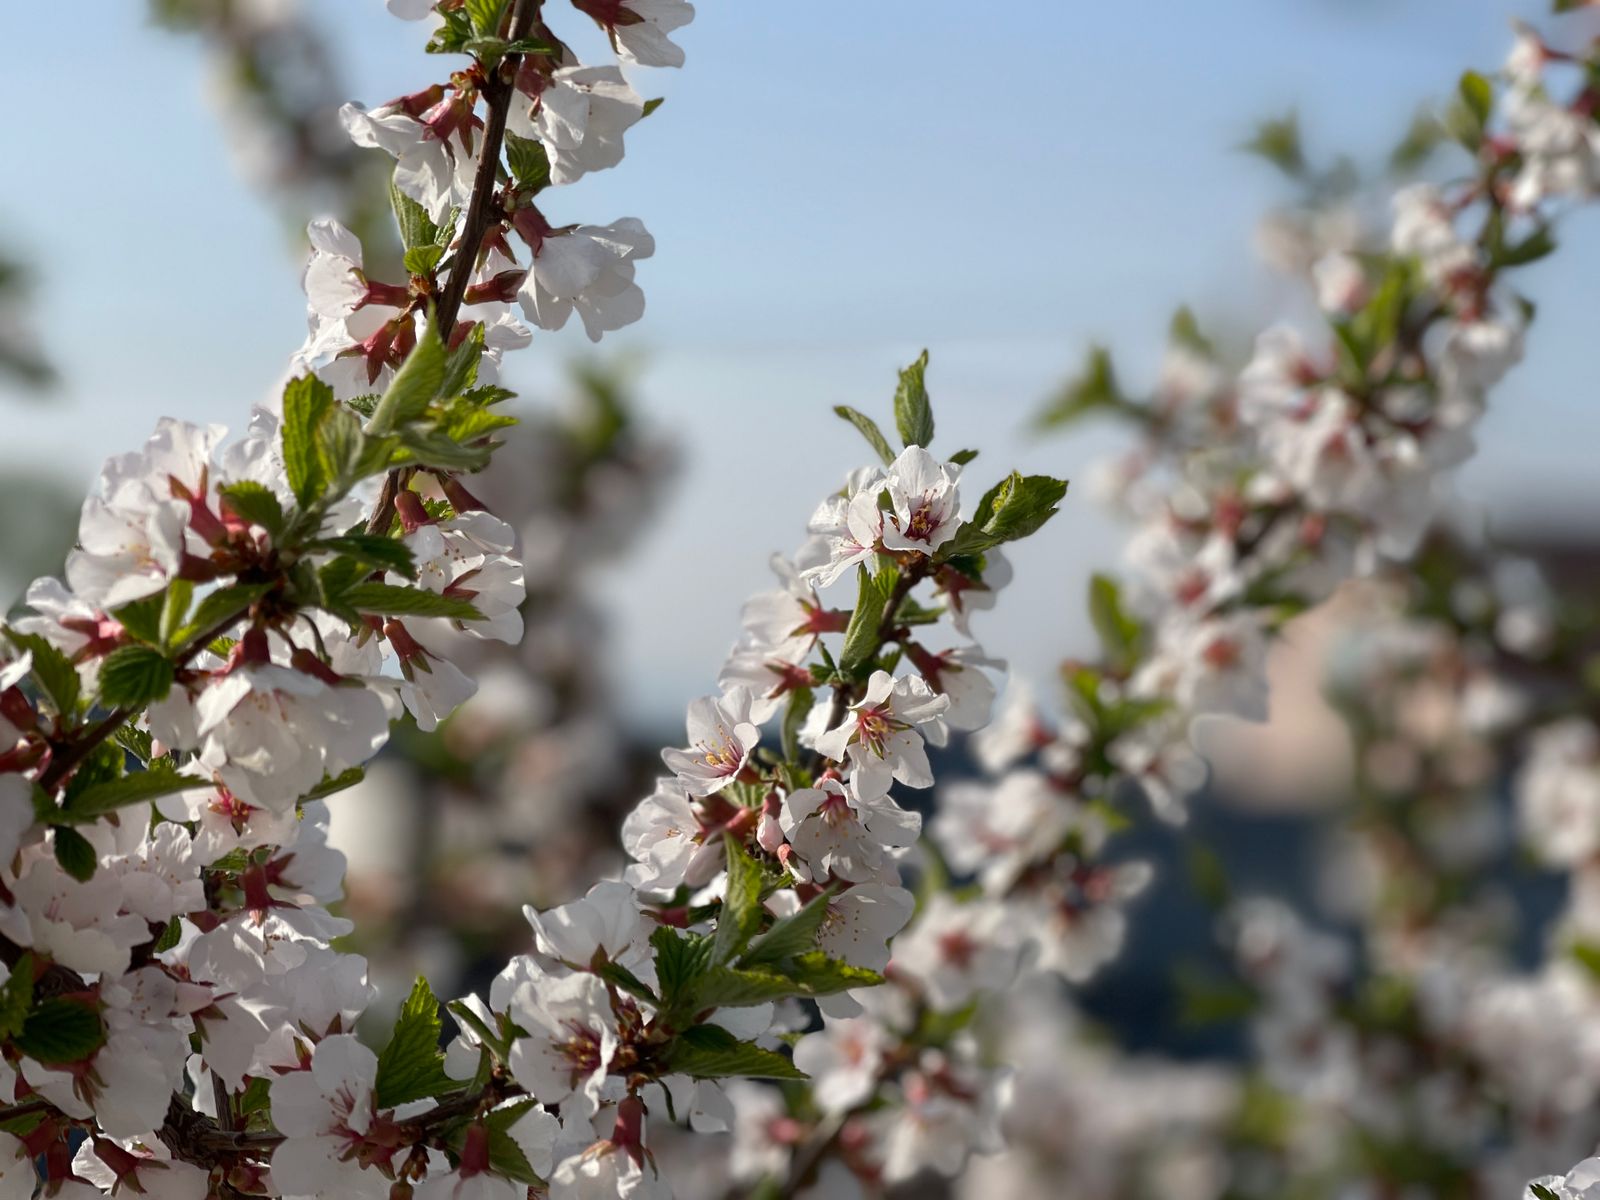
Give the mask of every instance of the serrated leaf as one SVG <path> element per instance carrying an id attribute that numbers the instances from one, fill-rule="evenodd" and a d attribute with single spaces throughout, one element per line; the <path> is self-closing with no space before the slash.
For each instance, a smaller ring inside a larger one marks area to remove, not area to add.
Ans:
<path id="1" fill-rule="evenodd" d="M 99 699 L 108 707 L 139 708 L 164 698 L 170 690 L 174 677 L 174 664 L 158 650 L 145 645 L 127 645 L 112 651 L 102 663 L 98 678 Z"/>
<path id="2" fill-rule="evenodd" d="M 665 1065 L 668 1070 L 700 1078 L 741 1077 L 797 1080 L 808 1078 L 787 1057 L 742 1040 L 717 1025 L 699 1025 L 683 1031 L 675 1038 L 665 1057 Z"/>
<path id="3" fill-rule="evenodd" d="M 193 598 L 194 586 L 189 580 L 171 579 L 167 584 L 159 625 L 160 646 L 170 649 L 183 626 Z"/>
<path id="4" fill-rule="evenodd" d="M 379 1056 L 373 1096 L 378 1107 L 387 1108 L 458 1089 L 462 1085 L 445 1074 L 439 1044 L 442 1027 L 438 1002 L 425 979 L 419 977 L 399 1013 L 391 1039 Z"/>
<path id="5" fill-rule="evenodd" d="M 390 570 L 413 578 L 416 572 L 414 556 L 409 548 L 400 540 L 380 535 L 355 534 L 322 539 L 310 543 L 307 548 L 316 551 L 325 551 L 349 557 L 367 568 Z"/>
<path id="6" fill-rule="evenodd" d="M 252 604 L 272 589 L 272 583 L 231 584 L 211 592 L 202 599 L 188 623 L 179 631 L 177 640 L 187 642 L 214 629 L 230 618 L 242 618 Z"/>
<path id="7" fill-rule="evenodd" d="M 713 966 L 707 969 L 696 981 L 692 1011 L 723 1007 L 749 1007 L 801 995 L 805 992 L 792 978 L 776 969 L 761 965 L 750 967 Z"/>
<path id="8" fill-rule="evenodd" d="M 963 449 L 951 455 L 949 461 L 955 465 L 963 466 L 971 462 L 979 455 L 979 451 L 972 449 Z"/>
<path id="9" fill-rule="evenodd" d="M 423 245 L 408 249 L 404 252 L 403 265 L 408 274 L 416 276 L 431 276 L 446 252 L 446 247 L 438 245 Z"/>
<path id="10" fill-rule="evenodd" d="M 95 1052 L 105 1041 L 105 1030 L 96 1012 L 85 1002 L 62 997 L 43 1000 L 28 1014 L 21 1031 L 11 1041 L 19 1051 L 45 1065 L 56 1065 L 81 1062 Z"/>
<path id="11" fill-rule="evenodd" d="M 4 985 L 0 987 L 0 1040 L 10 1039 L 22 1029 L 32 1004 L 34 981 L 33 961 L 31 953 L 25 950 L 10 968 L 10 973 Z"/>
<path id="12" fill-rule="evenodd" d="M 76 712 L 81 696 L 81 680 L 75 667 L 63 652 L 39 635 L 19 633 L 8 628 L 5 634 L 18 651 L 31 654 L 30 674 L 60 715 L 70 715 Z"/>
<path id="13" fill-rule="evenodd" d="M 179 917 L 175 916 L 170 919 L 160 935 L 152 945 L 152 953 L 159 955 L 176 947 L 181 938 L 182 930 L 182 922 Z"/>
<path id="14" fill-rule="evenodd" d="M 457 620 L 479 620 L 482 616 L 470 601 L 418 588 L 374 582 L 360 582 L 346 589 L 338 598 L 341 603 L 358 612 L 387 616 L 441 617 Z"/>
<path id="15" fill-rule="evenodd" d="M 478 322 L 458 346 L 448 352 L 444 375 L 439 387 L 439 395 L 446 397 L 458 397 L 475 383 L 485 344 L 485 326 Z"/>
<path id="16" fill-rule="evenodd" d="M 824 891 L 811 899 L 795 913 L 778 921 L 768 930 L 753 940 L 740 961 L 741 967 L 778 961 L 806 953 L 816 948 L 816 935 L 828 912 L 829 893 Z"/>
<path id="17" fill-rule="evenodd" d="M 797 984 L 797 994 L 813 997 L 828 995 L 855 988 L 877 986 L 884 982 L 884 976 L 874 971 L 849 965 L 818 950 L 791 958 L 784 965 L 785 971 Z"/>
<path id="18" fill-rule="evenodd" d="M 655 1004 L 660 1003 L 653 990 L 641 980 L 630 970 L 618 963 L 607 961 L 598 968 L 596 973 L 608 983 L 627 993 Z"/>
<path id="19" fill-rule="evenodd" d="M 215 787 L 211 780 L 187 775 L 168 769 L 142 771 L 92 786 L 71 796 L 57 818 L 76 823 L 87 823 L 122 807 L 181 792 Z"/>
<path id="20" fill-rule="evenodd" d="M 505 136 L 507 158 L 514 179 L 519 189 L 536 192 L 550 184 L 551 170 L 548 151 L 538 139 L 526 138 L 508 132 Z"/>
<path id="21" fill-rule="evenodd" d="M 227 486 L 219 491 L 224 505 L 239 517 L 263 528 L 275 537 L 281 536 L 285 522 L 284 513 L 276 495 L 265 485 L 252 480 L 243 480 Z"/>
<path id="22" fill-rule="evenodd" d="M 91 843 L 73 828 L 63 825 L 53 827 L 54 854 L 58 863 L 67 874 L 80 882 L 85 882 L 92 878 L 97 868 L 97 855 Z"/>
<path id="23" fill-rule="evenodd" d="M 694 986 L 697 980 L 706 970 L 710 962 L 711 946 L 710 939 L 695 934 L 685 933 L 663 924 L 651 933 L 650 942 L 655 951 L 658 989 L 664 1008 L 670 1012 L 678 1011 L 687 1003 L 692 1003 Z"/>
<path id="24" fill-rule="evenodd" d="M 885 466 L 890 465 L 894 460 L 894 454 L 888 442 L 873 420 L 852 407 L 841 405 L 833 407 L 835 414 L 852 424 L 862 435 L 877 453 Z"/>
<path id="25" fill-rule="evenodd" d="M 764 877 L 761 867 L 734 837 L 725 837 L 727 869 L 727 881 L 712 945 L 711 962 L 719 965 L 728 963 L 740 954 L 763 921 L 762 896 Z"/>
<path id="26" fill-rule="evenodd" d="M 421 416 L 436 397 L 445 378 L 448 355 L 438 333 L 430 324 L 424 331 L 386 389 L 368 423 L 366 432 L 379 436 L 387 435 Z"/>
<path id="27" fill-rule="evenodd" d="M 359 784 L 365 777 L 364 767 L 352 767 L 335 776 L 325 776 L 321 783 L 303 796 L 299 798 L 301 803 L 323 799 Z"/>
<path id="28" fill-rule="evenodd" d="M 283 417 L 281 441 L 287 477 L 291 490 L 300 504 L 305 507 L 320 498 L 327 482 L 317 451 L 317 429 L 335 404 L 333 389 L 311 374 L 289 381 L 282 397 Z"/>
<path id="29" fill-rule="evenodd" d="M 391 180 L 390 189 L 390 199 L 403 245 L 406 250 L 435 245 L 439 229 L 430 219 L 425 208 L 417 201 L 405 193 Z"/>
<path id="30" fill-rule="evenodd" d="M 963 526 L 949 545 L 951 554 L 972 553 L 1031 535 L 1057 512 L 1057 505 L 1067 492 L 1067 482 L 1046 476 L 1026 476 L 1014 471 L 1009 477 L 986 493 L 980 502 L 972 522 Z"/>
<path id="31" fill-rule="evenodd" d="M 864 565 L 857 565 L 857 601 L 846 629 L 839 659 L 840 666 L 846 671 L 853 671 L 871 658 L 879 646 L 879 633 L 886 606 L 898 578 L 898 570 L 889 566 L 875 576 L 869 575 Z"/>
<path id="32" fill-rule="evenodd" d="M 929 446 L 934 434 L 934 420 L 925 383 L 925 376 L 930 356 L 924 349 L 918 359 L 900 372 L 894 400 L 894 411 L 897 430 L 905 446 Z"/>

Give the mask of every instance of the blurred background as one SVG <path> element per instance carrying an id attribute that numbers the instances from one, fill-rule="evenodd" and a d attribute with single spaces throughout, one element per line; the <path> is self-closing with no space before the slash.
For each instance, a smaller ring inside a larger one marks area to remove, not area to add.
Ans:
<path id="1" fill-rule="evenodd" d="M 525 421 L 480 493 L 522 531 L 531 591 L 528 644 L 480 664 L 481 697 L 435 737 L 404 730 L 362 787 L 334 804 L 351 857 L 350 904 L 383 985 L 425 968 L 442 994 L 481 980 L 482 967 L 526 939 L 520 904 L 562 901 L 618 862 L 614 829 L 653 775 L 656 747 L 679 740 L 684 702 L 713 688 L 746 595 L 769 585 L 768 554 L 795 548 L 814 504 L 863 459 L 863 445 L 830 406 L 883 412 L 899 368 L 927 346 L 942 447 L 979 446 L 986 461 L 1074 479 L 1123 440 L 1115 429 L 1045 435 L 1034 418 L 1096 342 L 1114 346 L 1129 391 L 1153 387 L 1173 307 L 1188 303 L 1219 342 L 1242 351 L 1253 331 L 1307 303 L 1280 269 L 1308 217 L 1281 173 L 1239 149 L 1262 119 L 1295 110 L 1308 152 L 1353 177 L 1380 171 L 1420 106 L 1450 91 L 1464 66 L 1496 67 L 1516 16 L 1539 17 L 1547 6 L 1496 0 L 1213 0 L 1207 5 L 819 3 L 791 9 L 706 2 L 682 39 L 690 60 L 683 72 L 639 72 L 634 85 L 666 106 L 630 137 L 626 163 L 553 200 L 555 221 L 645 219 L 659 246 L 640 271 L 648 315 L 595 351 L 574 326 L 508 362 Z M 3 144 L 30 182 L 0 197 L 0 505 L 0 589 L 9 601 L 62 561 L 82 493 L 106 456 L 140 444 L 161 415 L 241 425 L 248 406 L 272 396 L 305 329 L 299 277 L 305 219 L 332 213 L 364 231 L 381 229 L 383 169 L 346 146 L 334 113 L 346 98 L 376 104 L 433 79 L 419 27 L 391 19 L 378 0 L 158 0 L 71 13 L 41 4 L 9 14 L 0 72 L 20 99 Z M 1127 1049 L 1198 1060 L 1234 1060 L 1247 1042 L 1213 930 L 1216 878 L 1309 903 L 1349 784 L 1350 739 L 1323 697 L 1319 662 L 1338 622 L 1310 623 L 1285 642 L 1272 732 L 1226 755 L 1188 830 L 1138 829 L 1122 849 L 1158 864 L 1157 883 L 1135 909 L 1127 954 L 1081 993 L 1082 1007 Z M 1461 483 L 1461 520 L 1548 561 L 1580 588 L 1594 578 L 1599 413 L 1586 392 L 1600 226 L 1567 225 L 1562 251 L 1521 276 L 1540 307 L 1526 362 L 1501 389 Z M 1125 532 L 1076 485 L 1059 519 L 1018 550 L 1004 619 L 976 623 L 984 646 L 1047 691 L 1054 663 L 1093 645 L 1082 594 L 1090 572 L 1115 564 Z M 1508 887 L 1526 947 L 1561 899 L 1503 840 L 1480 870 Z"/>

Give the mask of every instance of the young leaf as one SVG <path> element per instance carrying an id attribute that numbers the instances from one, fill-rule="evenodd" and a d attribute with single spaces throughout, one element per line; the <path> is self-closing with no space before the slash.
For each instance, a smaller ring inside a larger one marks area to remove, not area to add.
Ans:
<path id="1" fill-rule="evenodd" d="M 547 150 L 539 140 L 527 138 L 508 132 L 505 136 L 508 162 L 518 189 L 536 192 L 550 184 L 551 168 Z"/>
<path id="2" fill-rule="evenodd" d="M 832 994 L 853 988 L 876 986 L 884 982 L 884 977 L 877 972 L 849 965 L 818 950 L 794 957 L 786 963 L 785 969 L 797 986 L 797 994 L 813 997 Z"/>
<path id="3" fill-rule="evenodd" d="M 889 444 L 873 420 L 852 407 L 840 405 L 834 408 L 835 414 L 851 423 L 862 435 L 878 454 L 884 465 L 890 465 L 894 460 L 894 454 Z"/>
<path id="4" fill-rule="evenodd" d="M 1106 575 L 1097 573 L 1092 577 L 1089 592 L 1089 609 L 1092 622 L 1113 666 L 1124 672 L 1138 661 L 1144 629 L 1140 622 L 1125 610 L 1119 588 L 1115 580 Z"/>
<path id="5" fill-rule="evenodd" d="M 0 1040 L 9 1039 L 22 1029 L 32 1004 L 34 984 L 33 960 L 30 952 L 24 951 L 12 967 L 4 985 L 0 987 Z"/>
<path id="6" fill-rule="evenodd" d="M 174 664 L 156 649 L 141 645 L 127 645 L 112 651 L 102 663 L 98 681 L 99 698 L 108 707 L 138 708 L 165 697 L 171 688 L 174 676 Z"/>
<path id="7" fill-rule="evenodd" d="M 1305 171 L 1306 167 L 1297 114 L 1291 112 L 1284 117 L 1262 121 L 1252 137 L 1239 148 L 1264 159 L 1289 176 L 1296 177 Z"/>
<path id="8" fill-rule="evenodd" d="M 754 939 L 740 961 L 740 967 L 780 961 L 816 949 L 816 934 L 827 914 L 829 896 L 826 891 L 814 897 L 795 913 L 778 921 L 765 933 Z"/>
<path id="9" fill-rule="evenodd" d="M 6 635 L 19 652 L 31 654 L 31 675 L 60 714 L 70 715 L 76 712 L 81 696 L 81 681 L 74 664 L 57 648 L 38 634 L 23 634 L 7 628 Z"/>
<path id="10" fill-rule="evenodd" d="M 358 612 L 387 616 L 442 617 L 458 620 L 479 620 L 482 616 L 470 601 L 418 588 L 372 582 L 362 582 L 349 587 L 336 599 Z"/>
<path id="11" fill-rule="evenodd" d="M 900 372 L 898 385 L 894 399 L 894 410 L 897 429 L 905 446 L 929 446 L 934 435 L 934 420 L 925 383 L 925 373 L 930 357 L 925 349 L 915 362 Z"/>
<path id="12" fill-rule="evenodd" d="M 319 499 L 327 482 L 317 452 L 317 429 L 335 402 L 332 389 L 319 379 L 309 374 L 290 381 L 283 394 L 283 420 L 281 438 L 287 478 L 296 499 L 303 507 Z"/>
<path id="13" fill-rule="evenodd" d="M 1115 409 L 1126 403 L 1116 382 L 1110 352 L 1103 346 L 1095 345 L 1090 348 L 1087 364 L 1083 374 L 1068 382 L 1045 407 L 1036 420 L 1039 429 L 1048 429 L 1068 426 L 1089 413 L 1102 409 Z"/>
<path id="14" fill-rule="evenodd" d="M 439 1043 L 442 1026 L 438 1002 L 425 979 L 419 977 L 400 1011 L 392 1037 L 379 1056 L 373 1096 L 378 1107 L 385 1108 L 433 1096 L 459 1088 L 460 1084 L 445 1073 Z"/>
<path id="15" fill-rule="evenodd" d="M 96 1012 L 86 1002 L 62 997 L 55 997 L 44 1000 L 28 1014 L 21 1031 L 11 1040 L 19 1051 L 45 1065 L 55 1065 L 81 1062 L 94 1053 L 105 1041 L 105 1030 Z"/>
<path id="16" fill-rule="evenodd" d="M 97 855 L 91 843 L 74 829 L 64 825 L 53 826 L 55 856 L 58 863 L 69 876 L 81 882 L 85 882 L 92 878 L 97 867 Z"/>
<path id="17" fill-rule="evenodd" d="M 878 635 L 884 614 L 884 610 L 898 578 L 898 571 L 892 567 L 886 568 L 875 576 L 869 576 L 865 565 L 859 565 L 857 574 L 858 592 L 857 602 L 846 629 L 839 660 L 840 666 L 847 671 L 852 671 L 867 661 L 878 648 Z"/>
<path id="18" fill-rule="evenodd" d="M 773 968 L 759 965 L 752 967 L 713 966 L 699 977 L 694 987 L 692 1011 L 722 1007 L 749 1007 L 800 995 L 805 992 L 790 977 Z"/>
<path id="19" fill-rule="evenodd" d="M 220 588 L 208 594 L 201 600 L 189 622 L 176 635 L 175 642 L 185 642 L 214 629 L 230 617 L 241 618 L 252 604 L 271 590 L 272 584 L 236 584 Z"/>
<path id="20" fill-rule="evenodd" d="M 366 432 L 379 436 L 389 434 L 423 414 L 436 397 L 445 378 L 448 353 L 438 333 L 430 325 L 418 339 L 416 345 L 394 376 L 367 424 Z"/>
<path id="21" fill-rule="evenodd" d="M 1057 506 L 1067 492 L 1067 482 L 1046 476 L 1026 476 L 1015 472 L 983 498 L 974 520 L 979 536 L 979 549 L 1030 536 L 1057 512 Z M 972 546 L 962 545 L 961 550 L 971 550 Z"/>
<path id="22" fill-rule="evenodd" d="M 666 1010 L 675 1011 L 693 1000 L 693 991 L 697 980 L 706 971 L 710 958 L 711 940 L 694 934 L 682 933 L 664 924 L 652 932 L 650 940 L 656 956 L 658 990 Z"/>
<path id="23" fill-rule="evenodd" d="M 725 964 L 736 958 L 762 923 L 764 911 L 762 905 L 763 873 L 759 865 L 734 837 L 725 837 L 728 876 L 723 900 L 713 940 L 711 960 L 714 964 Z"/>
<path id="24" fill-rule="evenodd" d="M 683 1031 L 674 1040 L 665 1057 L 665 1064 L 668 1070 L 702 1078 L 737 1076 L 760 1078 L 800 1080 L 808 1077 L 783 1055 L 740 1040 L 727 1030 L 715 1025 L 699 1025 Z"/>
<path id="25" fill-rule="evenodd" d="M 414 577 L 416 568 L 412 551 L 398 539 L 377 535 L 355 534 L 317 540 L 309 544 L 308 549 L 326 551 L 350 557 L 366 567 L 373 569 L 391 570 L 409 577 Z"/>
<path id="26" fill-rule="evenodd" d="M 1493 106 L 1493 91 L 1489 80 L 1479 72 L 1468 70 L 1461 76 L 1458 87 L 1459 94 L 1467 109 L 1475 119 L 1480 128 L 1487 124 Z"/>
<path id="27" fill-rule="evenodd" d="M 391 203 L 404 246 L 407 250 L 434 245 L 437 241 L 439 230 L 431 220 L 423 206 L 404 192 L 391 181 L 390 192 Z"/>
<path id="28" fill-rule="evenodd" d="M 207 779 L 180 774 L 170 769 L 143 771 L 94 785 L 71 796 L 60 813 L 60 818 L 75 823 L 90 822 L 121 807 L 184 791 L 215 787 L 214 783 Z"/>
<path id="29" fill-rule="evenodd" d="M 285 522 L 284 514 L 276 495 L 263 484 L 252 480 L 241 480 L 222 489 L 221 494 L 225 506 L 239 517 L 263 528 L 275 537 L 281 536 Z"/>

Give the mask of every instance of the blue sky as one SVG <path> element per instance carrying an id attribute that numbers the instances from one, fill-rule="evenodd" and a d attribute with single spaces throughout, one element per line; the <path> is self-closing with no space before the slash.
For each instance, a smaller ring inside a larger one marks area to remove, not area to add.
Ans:
<path id="1" fill-rule="evenodd" d="M 1270 318 L 1283 295 L 1255 265 L 1250 243 L 1257 216 L 1281 192 L 1270 172 L 1231 150 L 1257 118 L 1297 105 L 1311 145 L 1372 156 L 1389 146 L 1419 102 L 1447 91 L 1464 66 L 1492 67 L 1504 54 L 1512 15 L 1536 16 L 1542 5 L 1473 0 L 1172 0 L 1142 5 L 1033 0 L 985 6 L 942 0 L 818 0 L 797 6 L 709 0 L 680 39 L 690 59 L 683 72 L 641 72 L 640 90 L 669 102 L 632 135 L 622 168 L 583 180 L 549 205 L 553 220 L 645 219 L 659 250 L 639 271 L 650 309 L 615 345 L 647 355 L 641 398 L 649 418 L 680 437 L 684 469 L 643 553 L 603 580 L 635 714 L 661 715 L 710 684 L 745 592 L 762 585 L 768 551 L 793 548 L 809 509 L 863 454 L 853 434 L 827 412 L 837 402 L 883 413 L 897 368 L 927 344 L 943 446 L 980 446 L 979 478 L 1011 466 L 1076 476 L 1107 438 L 1030 440 L 1025 419 L 1092 339 L 1112 342 L 1132 379 L 1150 374 L 1170 309 L 1181 300 L 1245 328 Z M 95 5 L 95 36 L 62 39 L 53 5 L 30 5 L 9 16 L 0 70 L 18 104 L 1 140 L 18 181 L 0 201 L 0 240 L 33 256 L 42 271 L 37 320 L 66 384 L 46 405 L 0 396 L 9 419 L 0 464 L 49 462 L 84 482 L 104 456 L 139 443 L 160 414 L 235 423 L 274 382 L 305 328 L 293 248 L 276 216 L 233 173 L 194 43 L 145 28 L 136 3 Z M 1501 519 L 1600 499 L 1588 458 L 1600 428 L 1588 391 L 1598 224 L 1591 213 L 1573 222 L 1563 253 L 1524 276 L 1541 309 L 1529 360 L 1502 392 L 1462 491 Z M 1021 554 L 1011 617 L 989 629 L 995 652 L 1041 663 L 1083 641 L 1082 581 L 1115 554 L 1115 535 L 1080 494 L 1047 534 Z M 315 12 L 333 30 L 355 97 L 374 103 L 432 80 L 441 62 L 421 55 L 422 29 L 388 18 L 378 0 L 315 0 Z M 539 338 L 511 373 L 532 400 L 549 395 L 564 359 L 589 345 L 573 331 Z M 563 33 L 583 22 L 551 5 Z"/>

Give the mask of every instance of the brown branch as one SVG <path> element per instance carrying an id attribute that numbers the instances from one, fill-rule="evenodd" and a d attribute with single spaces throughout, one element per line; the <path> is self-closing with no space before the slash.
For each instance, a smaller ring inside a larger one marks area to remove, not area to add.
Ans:
<path id="1" fill-rule="evenodd" d="M 437 333 L 448 344 L 485 236 L 491 222 L 491 209 L 497 187 L 500 158 L 520 54 L 507 54 L 489 75 L 481 90 L 488 110 L 472 194 L 452 258 L 449 277 L 434 313 L 434 323 Z M 388 472 L 366 531 L 372 535 L 385 535 L 393 519 L 395 499 L 405 480 L 405 468 Z M 508 37 L 514 42 L 527 37 L 543 0 L 516 0 Z"/>

